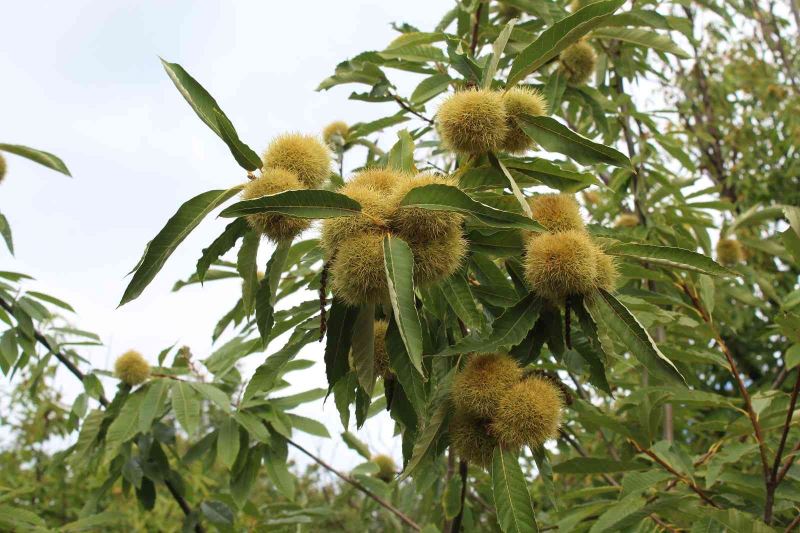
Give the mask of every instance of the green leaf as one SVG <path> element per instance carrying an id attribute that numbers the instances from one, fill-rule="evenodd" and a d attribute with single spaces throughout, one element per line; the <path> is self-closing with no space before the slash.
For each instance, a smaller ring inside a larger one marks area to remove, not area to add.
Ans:
<path id="1" fill-rule="evenodd" d="M 579 474 L 612 473 L 642 470 L 646 470 L 651 467 L 646 463 L 635 461 L 617 461 L 610 459 L 591 457 L 575 457 L 562 462 L 553 467 L 553 472 L 561 474 Z"/>
<path id="2" fill-rule="evenodd" d="M 422 359 L 423 344 L 422 337 L 422 329 L 419 316 L 416 308 L 413 275 L 413 254 L 409 246 L 401 239 L 387 235 L 383 242 L 385 265 L 390 298 L 396 322 L 411 362 L 418 372 L 423 376 Z"/>
<path id="3" fill-rule="evenodd" d="M 492 325 L 492 332 L 487 336 L 479 336 L 471 335 L 464 338 L 455 344 L 439 352 L 436 356 L 443 356 L 474 352 L 486 352 L 493 351 L 501 347 L 512 347 L 523 341 L 528 333 L 533 327 L 538 317 L 541 303 L 533 294 L 529 294 L 513 306 L 507 309 Z"/>
<path id="4" fill-rule="evenodd" d="M 258 287 L 256 294 L 255 310 L 256 314 L 256 324 L 265 349 L 271 337 L 272 328 L 274 324 L 274 305 L 279 281 L 291 247 L 288 241 L 278 243 L 266 265 L 265 274 Z"/>
<path id="5" fill-rule="evenodd" d="M 10 225 L 7 219 L 4 215 L 0 213 L 0 234 L 3 238 L 10 253 L 14 255 L 13 239 Z"/>
<path id="6" fill-rule="evenodd" d="M 483 74 L 482 88 L 486 89 L 490 89 L 500 60 L 516 23 L 518 19 L 513 19 L 508 22 L 492 45 L 492 53 L 486 64 Z"/>
<path id="7" fill-rule="evenodd" d="M 672 54 L 683 59 L 687 59 L 691 57 L 688 53 L 673 42 L 671 38 L 667 35 L 647 30 L 635 28 L 608 27 L 596 30 L 592 33 L 592 38 L 604 38 L 622 41 L 664 52 Z"/>
<path id="8" fill-rule="evenodd" d="M 261 419 L 249 412 L 243 411 L 233 412 L 234 419 L 248 432 L 248 434 L 252 437 L 261 442 L 266 443 L 270 443 L 270 435 L 263 422 Z"/>
<path id="9" fill-rule="evenodd" d="M 433 210 L 453 211 L 473 217 L 480 222 L 489 226 L 500 228 L 512 228 L 525 229 L 533 231 L 543 231 L 542 227 L 530 218 L 514 213 L 497 209 L 476 201 L 458 188 L 453 186 L 441 184 L 432 184 L 412 189 L 401 202 L 401 206 L 410 206 Z"/>
<path id="10" fill-rule="evenodd" d="M 189 383 L 181 381 L 175 381 L 172 386 L 172 405 L 177 420 L 189 435 L 193 435 L 199 426 L 200 422 L 200 410 L 201 406 L 194 390 Z"/>
<path id="11" fill-rule="evenodd" d="M 424 383 L 422 377 L 415 369 L 408 355 L 396 322 L 393 317 L 389 323 L 384 341 L 388 355 L 390 366 L 415 412 L 418 416 L 422 416 L 426 409 L 426 395 Z"/>
<path id="12" fill-rule="evenodd" d="M 424 427 L 420 430 L 413 448 L 412 455 L 398 479 L 400 481 L 406 478 L 413 473 L 424 461 L 432 451 L 443 429 L 446 425 L 452 407 L 446 399 L 441 397 L 446 395 L 440 395 L 431 407 L 432 415 L 427 421 Z"/>
<path id="13" fill-rule="evenodd" d="M 456 273 L 456 274 L 442 281 L 442 291 L 447 301 L 458 317 L 463 321 L 465 325 L 471 329 L 481 329 L 485 326 L 483 313 L 479 308 L 473 296 L 466 278 L 463 273 Z"/>
<path id="14" fill-rule="evenodd" d="M 261 234 L 252 230 L 246 233 L 243 239 L 242 245 L 237 256 L 237 271 L 242 279 L 242 304 L 245 314 L 249 316 L 254 311 L 255 303 L 255 296 L 258 289 L 257 268 L 256 264 L 258 249 L 261 239 Z"/>
<path id="15" fill-rule="evenodd" d="M 25 294 L 38 300 L 49 303 L 66 310 L 74 313 L 75 311 L 73 307 L 67 303 L 57 298 L 50 295 L 35 291 L 29 291 Z"/>
<path id="16" fill-rule="evenodd" d="M 353 450 L 366 459 L 370 460 L 372 455 L 367 444 L 363 442 L 355 435 L 348 431 L 346 431 L 341 434 L 342 440 L 348 448 Z"/>
<path id="17" fill-rule="evenodd" d="M 291 421 L 291 424 L 294 429 L 319 437 L 330 438 L 330 435 L 325 425 L 317 420 L 290 413 L 286 413 Z"/>
<path id="18" fill-rule="evenodd" d="M 14 154 L 25 158 L 66 175 L 71 176 L 70 172 L 64 162 L 59 158 L 53 154 L 43 151 L 20 145 L 0 143 L 0 151 Z"/>
<path id="19" fill-rule="evenodd" d="M 164 407 L 169 389 L 169 380 L 165 379 L 155 379 L 150 382 L 141 405 L 139 415 L 139 431 L 144 433 L 148 431 L 156 417 L 160 415 Z"/>
<path id="20" fill-rule="evenodd" d="M 227 413 L 230 409 L 230 398 L 225 392 L 213 384 L 198 382 L 190 382 L 190 385 L 202 396 L 213 403 Z"/>
<path id="21" fill-rule="evenodd" d="M 257 368 L 246 388 L 243 397 L 243 402 L 247 402 L 260 393 L 270 392 L 277 385 L 282 372 L 287 363 L 295 357 L 301 348 L 318 337 L 317 332 L 296 328 L 286 345 L 278 351 L 268 357 L 264 363 Z"/>
<path id="22" fill-rule="evenodd" d="M 366 304 L 361 306 L 353 327 L 353 332 L 351 342 L 351 352 L 352 362 L 360 385 L 368 395 L 372 396 L 376 379 L 374 349 L 374 322 L 375 308 L 374 304 Z"/>
<path id="23" fill-rule="evenodd" d="M 212 523 L 219 526 L 232 526 L 234 522 L 234 513 L 226 504 L 220 501 L 211 500 L 213 501 L 203 501 L 200 506 L 202 514 Z"/>
<path id="24" fill-rule="evenodd" d="M 324 357 L 327 378 L 330 391 L 337 382 L 349 372 L 348 355 L 350 350 L 354 323 L 360 309 L 348 306 L 334 297 L 328 316 L 327 339 Z"/>
<path id="25" fill-rule="evenodd" d="M 597 324 L 606 324 L 615 333 L 619 341 L 626 346 L 633 356 L 639 360 L 652 375 L 670 383 L 686 384 L 685 380 L 675 366 L 660 350 L 646 330 L 627 308 L 612 295 L 604 290 L 600 289 L 595 297 L 591 298 L 586 301 L 588 311 Z M 602 316 L 602 320 L 597 319 Z"/>
<path id="26" fill-rule="evenodd" d="M 625 0 L 603 0 L 589 5 L 562 19 L 540 34 L 538 38 L 519 53 L 512 64 L 507 83 L 508 88 L 512 86 L 547 63 L 567 47 L 607 20 L 618 8 L 624 4 Z"/>
<path id="27" fill-rule="evenodd" d="M 633 168 L 629 158 L 615 149 L 592 141 L 578 134 L 551 117 L 522 114 L 517 119 L 517 123 L 528 136 L 546 150 L 563 154 L 584 165 L 589 165 L 602 163 L 628 169 Z"/>
<path id="28" fill-rule="evenodd" d="M 417 105 L 421 105 L 441 93 L 448 89 L 449 85 L 453 80 L 448 74 L 435 74 L 425 79 L 415 88 L 410 97 L 410 102 Z"/>
<path id="29" fill-rule="evenodd" d="M 163 67 L 176 87 L 202 121 L 227 144 L 233 156 L 242 167 L 249 171 L 258 170 L 262 165 L 261 160 L 255 152 L 240 140 L 232 124 L 213 97 L 190 75 L 178 64 L 167 62 L 161 59 Z"/>
<path id="30" fill-rule="evenodd" d="M 508 186 L 510 187 L 514 195 L 527 217 L 532 218 L 532 212 L 529 204 L 526 198 L 520 189 L 516 181 L 504 164 L 493 153 L 489 153 L 488 156 L 492 165 L 499 169 L 507 181 Z"/>
<path id="31" fill-rule="evenodd" d="M 137 298 L 154 278 L 177 247 L 210 212 L 239 192 L 243 186 L 239 185 L 227 190 L 216 190 L 208 191 L 197 196 L 184 203 L 156 236 L 153 240 L 148 243 L 142 258 L 135 268 L 133 277 L 121 299 L 120 306 Z"/>
<path id="32" fill-rule="evenodd" d="M 536 521 L 532 502 L 523 473 L 518 462 L 517 454 L 500 445 L 495 448 L 493 453 L 491 473 L 492 490 L 497 516 L 498 524 L 504 533 L 522 533 L 539 531 Z"/>
<path id="33" fill-rule="evenodd" d="M 220 132 L 220 137 L 228 146 L 234 158 L 241 167 L 249 171 L 260 169 L 263 165 L 261 158 L 248 146 L 239 139 L 238 134 L 230 120 L 218 109 L 215 109 L 214 113 Z"/>
<path id="34" fill-rule="evenodd" d="M 413 139 L 406 129 L 397 132 L 398 139 L 397 143 L 393 146 L 388 155 L 388 167 L 401 172 L 412 173 L 416 172 L 414 160 L 414 151 L 415 147 Z"/>
<path id="35" fill-rule="evenodd" d="M 784 357 L 785 363 L 785 369 L 790 370 L 799 365 L 800 365 L 800 344 L 794 344 L 786 350 Z"/>
<path id="36" fill-rule="evenodd" d="M 227 417 L 221 424 L 217 438 L 217 458 L 228 470 L 232 467 L 239 452 L 240 443 L 239 425 L 233 417 Z"/>
<path id="37" fill-rule="evenodd" d="M 361 206 L 354 200 L 345 195 L 331 191 L 309 189 L 311 190 L 292 190 L 235 203 L 222 211 L 219 216 L 230 218 L 262 213 L 278 213 L 299 218 L 323 219 L 360 214 Z"/>
<path id="38" fill-rule="evenodd" d="M 106 435 L 106 450 L 110 457 L 114 457 L 119 451 L 119 447 L 126 442 L 134 437 L 138 431 L 138 419 L 141 405 L 145 396 L 141 391 L 135 394 L 128 396 L 117 415 L 109 426 Z"/>
<path id="39" fill-rule="evenodd" d="M 197 276 L 201 283 L 203 282 L 210 266 L 223 255 L 234 247 L 237 240 L 245 235 L 249 229 L 249 226 L 246 219 L 242 218 L 234 221 L 227 225 L 222 234 L 219 235 L 208 247 L 203 249 L 201 257 L 197 262 L 196 271 Z"/>
<path id="40" fill-rule="evenodd" d="M 710 258 L 702 254 L 690 250 L 673 247 L 631 243 L 617 243 L 608 247 L 605 251 L 611 255 L 634 258 L 638 260 L 671 268 L 676 268 L 711 275 L 722 276 L 737 275 L 736 273 L 720 265 Z"/>

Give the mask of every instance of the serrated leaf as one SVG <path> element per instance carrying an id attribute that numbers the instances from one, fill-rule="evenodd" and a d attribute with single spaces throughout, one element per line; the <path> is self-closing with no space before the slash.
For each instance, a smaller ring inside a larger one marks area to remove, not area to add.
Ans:
<path id="1" fill-rule="evenodd" d="M 361 306 L 353 327 L 353 332 L 351 340 L 351 353 L 352 361 L 358 380 L 359 385 L 372 397 L 376 378 L 374 348 L 374 304 L 366 304 Z"/>
<path id="2" fill-rule="evenodd" d="M 539 531 L 536 521 L 533 506 L 524 476 L 518 462 L 517 454 L 498 444 L 493 453 L 491 474 L 492 492 L 496 509 L 498 524 L 504 533 L 530 533 Z"/>
<path id="3" fill-rule="evenodd" d="M 401 206 L 410 206 L 433 210 L 440 210 L 457 212 L 474 218 L 485 225 L 500 228 L 510 228 L 525 229 L 533 231 L 543 231 L 542 226 L 531 219 L 518 214 L 491 207 L 475 200 L 456 187 L 442 184 L 431 184 L 412 189 L 401 202 Z"/>
<path id="4" fill-rule="evenodd" d="M 172 386 L 172 405 L 177 420 L 189 435 L 193 435 L 199 426 L 200 422 L 200 410 L 201 406 L 194 390 L 189 383 L 181 381 L 175 381 Z"/>
<path id="5" fill-rule="evenodd" d="M 327 378 L 329 386 L 329 392 L 338 381 L 348 373 L 349 369 L 348 356 L 351 345 L 353 326 L 359 310 L 348 306 L 339 300 L 335 298 L 329 310 L 327 331 L 326 335 L 327 339 L 324 356 Z"/>
<path id="6" fill-rule="evenodd" d="M 605 38 L 618 40 L 672 54 L 683 59 L 687 59 L 691 57 L 689 54 L 672 41 L 668 35 L 658 33 L 653 31 L 635 28 L 608 27 L 595 30 L 592 34 L 592 38 Z"/>
<path id="7" fill-rule="evenodd" d="M 240 140 L 231 122 L 221 109 L 213 97 L 190 75 L 179 64 L 171 63 L 161 59 L 162 65 L 176 87 L 198 116 L 211 130 L 225 142 L 239 165 L 249 171 L 253 171 L 261 168 L 261 161 L 256 153 Z"/>
<path id="8" fill-rule="evenodd" d="M 257 269 L 256 263 L 258 250 L 261 239 L 261 234 L 252 230 L 247 232 L 244 236 L 242 244 L 237 255 L 237 261 L 236 265 L 237 271 L 242 279 L 242 305 L 246 315 L 249 317 L 254 310 L 255 304 L 255 296 L 258 288 Z"/>
<path id="9" fill-rule="evenodd" d="M 558 55 L 564 49 L 575 42 L 609 18 L 620 6 L 624 4 L 624 0 L 603 0 L 589 5 L 562 19 L 540 34 L 537 39 L 518 54 L 513 63 L 508 77 L 507 86 L 511 87 Z"/>
<path id="10" fill-rule="evenodd" d="M 202 250 L 202 254 L 200 258 L 197 262 L 196 271 L 197 276 L 202 284 L 209 267 L 223 255 L 234 247 L 237 240 L 242 237 L 248 231 L 249 226 L 245 218 L 241 218 L 235 220 L 226 226 L 223 232 L 206 248 Z"/>
<path id="11" fill-rule="evenodd" d="M 217 458 L 226 468 L 230 469 L 233 465 L 239 452 L 240 444 L 240 438 L 239 425 L 234 418 L 228 417 L 221 423 L 217 439 Z"/>
<path id="12" fill-rule="evenodd" d="M 597 143 L 578 134 L 551 117 L 522 114 L 516 120 L 521 129 L 535 142 L 546 150 L 563 154 L 584 165 L 589 165 L 602 163 L 631 170 L 632 166 L 630 159 L 616 149 Z"/>
<path id="13" fill-rule="evenodd" d="M 415 173 L 416 169 L 414 159 L 414 151 L 415 147 L 413 138 L 406 129 L 397 132 L 398 140 L 388 154 L 388 167 L 404 173 Z"/>
<path id="14" fill-rule="evenodd" d="M 512 347 L 523 341 L 528 333 L 533 327 L 538 317 L 542 302 L 532 294 L 528 294 L 513 306 L 507 309 L 492 325 L 492 332 L 487 336 L 481 336 L 471 335 L 464 338 L 454 345 L 448 347 L 436 354 L 438 356 L 444 356 L 472 352 L 490 352 L 502 347 Z"/>
<path id="15" fill-rule="evenodd" d="M 354 215 L 361 213 L 361 207 L 359 203 L 345 195 L 327 190 L 303 189 L 305 190 L 292 190 L 238 202 L 223 210 L 219 216 L 230 218 L 263 213 L 276 213 L 301 218 L 320 219 Z"/>
<path id="16" fill-rule="evenodd" d="M 0 143 L 0 152 L 5 152 L 14 154 L 25 158 L 51 169 L 71 177 L 71 175 L 65 163 L 58 157 L 51 153 L 21 145 Z"/>
<path id="17" fill-rule="evenodd" d="M 256 314 L 256 324 L 265 349 L 268 345 L 274 323 L 274 307 L 277 289 L 291 247 L 288 241 L 279 242 L 267 263 L 264 276 L 260 282 L 256 294 L 255 310 Z"/>
<path id="18" fill-rule="evenodd" d="M 516 23 L 518 19 L 513 19 L 508 22 L 492 45 L 492 53 L 486 64 L 483 74 L 482 85 L 483 89 L 490 89 L 500 60 Z"/>
<path id="19" fill-rule="evenodd" d="M 241 190 L 242 186 L 236 186 L 226 190 L 214 190 L 205 192 L 185 202 L 169 220 L 162 230 L 147 245 L 140 261 L 133 270 L 134 274 L 121 299 L 120 306 L 137 298 L 154 278 L 177 247 L 210 212 L 236 194 Z"/>
<path id="20" fill-rule="evenodd" d="M 139 431 L 144 433 L 148 431 L 156 417 L 160 414 L 166 403 L 167 394 L 170 388 L 168 380 L 159 378 L 151 381 L 148 386 L 139 413 Z"/>
<path id="21" fill-rule="evenodd" d="M 447 90 L 453 78 L 446 74 L 436 74 L 425 79 L 415 88 L 410 97 L 410 102 L 417 105 L 421 105 L 441 93 Z"/>
<path id="22" fill-rule="evenodd" d="M 605 250 L 608 254 L 617 256 L 634 258 L 642 261 L 674 268 L 682 269 L 709 275 L 722 276 L 738 275 L 736 273 L 720 265 L 710 258 L 702 254 L 690 250 L 674 247 L 632 243 L 615 243 Z"/>
<path id="23" fill-rule="evenodd" d="M 672 362 L 663 354 L 644 327 L 631 313 L 626 307 L 607 291 L 600 289 L 595 297 L 586 300 L 587 309 L 593 318 L 598 322 L 598 316 L 602 316 L 602 323 L 606 325 L 615 333 L 618 340 L 626 346 L 631 353 L 652 375 L 670 383 L 686 385 L 685 380 Z"/>
<path id="24" fill-rule="evenodd" d="M 410 359 L 415 369 L 423 376 L 422 360 L 423 344 L 421 323 L 416 307 L 413 274 L 413 254 L 409 246 L 401 239 L 387 235 L 384 239 L 383 244 L 386 274 L 390 298 L 395 320 Z"/>

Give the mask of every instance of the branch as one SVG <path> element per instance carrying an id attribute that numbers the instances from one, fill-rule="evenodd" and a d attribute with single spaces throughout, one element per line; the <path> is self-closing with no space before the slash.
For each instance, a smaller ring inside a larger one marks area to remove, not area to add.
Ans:
<path id="1" fill-rule="evenodd" d="M 798 442 L 793 448 L 788 455 L 786 461 L 785 459 L 784 464 L 777 476 L 777 483 L 780 483 L 785 477 L 797 457 L 800 456 L 800 442 Z"/>
<path id="2" fill-rule="evenodd" d="M 318 464 L 358 490 L 362 492 L 367 496 L 375 501 L 380 505 L 394 514 L 403 522 L 415 531 L 421 531 L 421 527 L 405 514 L 389 502 L 372 492 L 359 482 L 348 475 L 339 471 L 297 443 L 292 440 L 287 438 L 287 442 L 313 460 Z"/>
<path id="3" fill-rule="evenodd" d="M 692 490 L 704 501 L 715 508 L 720 508 L 720 506 L 713 501 L 694 481 L 677 471 L 652 451 L 648 449 L 644 449 L 638 442 L 633 439 L 628 439 L 628 440 L 638 452 L 646 455 L 666 470 L 688 486 Z"/>
<path id="4" fill-rule="evenodd" d="M 588 453 L 583 448 L 577 440 L 573 440 L 573 437 L 563 429 L 559 429 L 560 436 L 576 449 L 581 456 L 587 457 Z M 676 532 L 679 530 L 666 522 L 654 513 L 648 515 L 655 523 L 667 530 L 672 532 Z M 620 487 L 620 484 L 612 477 L 605 473 L 600 474 L 611 486 Z"/>
<path id="5" fill-rule="evenodd" d="M 402 98 L 395 94 L 389 91 L 389 95 L 398 103 L 400 107 L 406 111 L 411 113 L 421 119 L 427 122 L 431 125 L 435 124 L 434 120 L 427 117 L 414 109 L 404 102 Z"/>
<path id="6" fill-rule="evenodd" d="M 766 445 L 763 437 L 762 430 L 758 417 L 753 408 L 751 398 L 741 377 L 731 351 L 723 339 L 698 297 L 686 284 L 683 280 L 679 280 L 679 285 L 692 302 L 693 306 L 700 316 L 710 329 L 714 338 L 724 355 L 728 363 L 730 372 L 736 383 L 745 403 L 746 411 L 753 427 L 755 438 L 758 444 L 760 453 L 765 484 L 768 488 L 770 481 L 770 468 L 767 456 Z"/>
<path id="7" fill-rule="evenodd" d="M 476 49 L 477 49 L 479 33 L 480 19 L 484 3 L 480 2 L 474 14 L 474 18 L 472 31 L 472 35 L 470 47 L 470 52 L 473 57 L 475 57 Z"/>
<path id="8" fill-rule="evenodd" d="M 34 329 L 34 338 L 53 355 L 76 377 L 82 382 L 85 380 L 86 375 L 64 354 L 52 346 L 47 338 L 38 330 Z M 165 479 L 164 482 L 168 490 L 186 516 L 191 513 L 191 509 L 186 500 L 177 490 L 170 480 Z M 0 297 L 0 306 L 8 312 L 13 315 L 13 307 L 7 302 Z M 108 407 L 109 402 L 102 392 L 98 398 L 99 403 L 104 407 Z M 196 533 L 205 533 L 205 527 L 198 523 L 195 527 Z"/>
<path id="9" fill-rule="evenodd" d="M 453 521 L 451 526 L 450 533 L 459 533 L 461 529 L 467 491 L 468 465 L 466 461 L 462 460 L 459 463 L 459 472 L 462 482 L 460 500 L 460 508 L 458 514 Z"/>

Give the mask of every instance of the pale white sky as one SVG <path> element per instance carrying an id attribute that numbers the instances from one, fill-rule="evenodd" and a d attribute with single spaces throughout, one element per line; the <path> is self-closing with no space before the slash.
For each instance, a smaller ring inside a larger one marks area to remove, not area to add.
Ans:
<path id="1" fill-rule="evenodd" d="M 23 144 L 53 152 L 66 160 L 74 180 L 8 154 L 8 175 L 0 190 L 0 210 L 8 217 L 14 234 L 16 258 L 0 250 L 0 269 L 26 272 L 38 279 L 30 286 L 69 301 L 78 312 L 74 325 L 99 333 L 107 346 L 87 353 L 95 367 L 110 368 L 116 355 L 130 348 L 138 349 L 154 362 L 159 351 L 175 342 L 190 345 L 199 359 L 211 352 L 210 333 L 219 316 L 233 304 L 240 286 L 236 280 L 170 292 L 174 281 L 191 273 L 201 250 L 221 231 L 227 221 L 208 219 L 179 248 L 141 298 L 115 310 L 127 282 L 124 277 L 140 257 L 143 248 L 183 201 L 206 190 L 231 187 L 246 177 L 223 144 L 195 115 L 165 75 L 157 56 L 182 64 L 216 98 L 244 140 L 259 153 L 273 136 L 288 130 L 315 133 L 332 120 L 366 121 L 395 112 L 394 105 L 347 101 L 353 85 L 315 93 L 314 88 L 339 62 L 364 50 L 382 49 L 396 34 L 388 24 L 405 21 L 428 30 L 453 3 L 447 0 L 361 0 L 293 2 L 263 1 L 146 2 L 126 1 L 16 2 L 1 0 L 0 13 L 0 142 Z M 378 451 L 399 453 L 389 424 L 376 420 L 360 434 Z M 325 445 L 302 439 L 337 464 L 352 464 L 356 457 L 341 445 Z M 304 374 L 294 373 L 295 391 L 325 386 L 322 364 Z M 319 405 L 298 412 L 324 420 L 333 434 L 342 431 L 331 400 L 321 415 Z M 58 382 L 70 397 L 81 388 L 67 375 Z M 323 345 L 315 345 L 301 356 L 321 361 Z M 251 356 L 252 366 L 259 364 L 264 356 Z"/>

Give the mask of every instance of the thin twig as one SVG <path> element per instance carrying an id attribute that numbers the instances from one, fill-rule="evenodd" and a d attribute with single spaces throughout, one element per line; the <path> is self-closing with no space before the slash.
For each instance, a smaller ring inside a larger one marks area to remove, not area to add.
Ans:
<path id="1" fill-rule="evenodd" d="M 666 470 L 688 486 L 692 490 L 704 501 L 715 508 L 720 508 L 720 506 L 711 499 L 694 481 L 677 471 L 656 454 L 648 449 L 643 448 L 638 442 L 633 439 L 628 439 L 628 440 L 638 452 L 646 455 Z"/>
<path id="2" fill-rule="evenodd" d="M 468 471 L 468 465 L 466 461 L 462 460 L 459 463 L 459 474 L 461 478 L 461 484 L 460 505 L 459 512 L 451 524 L 450 533 L 459 533 L 461 529 L 467 491 Z"/>
<path id="3" fill-rule="evenodd" d="M 740 375 L 732 353 L 720 334 L 698 297 L 686 284 L 683 280 L 679 280 L 679 285 L 690 299 L 693 306 L 703 320 L 710 329 L 717 344 L 728 362 L 729 369 L 745 402 L 745 408 L 754 430 L 754 435 L 759 448 L 765 485 L 769 486 L 770 476 L 770 468 L 767 456 L 766 445 L 763 436 L 761 425 L 753 407 L 750 395 Z"/>
<path id="4" fill-rule="evenodd" d="M 781 438 L 776 453 L 767 490 L 765 503 L 764 520 L 767 524 L 771 523 L 773 515 L 774 499 L 774 495 L 779 483 L 778 478 L 778 474 L 781 463 L 783 453 L 791 426 L 792 421 L 800 390 L 800 370 L 798 370 L 797 378 L 792 392 L 785 422 Z"/>
<path id="5" fill-rule="evenodd" d="M 787 453 L 787 458 L 778 474 L 776 479 L 779 484 L 784 478 L 793 464 L 795 460 L 800 454 L 800 442 L 798 442 L 792 449 L 788 455 Z"/>
<path id="6" fill-rule="evenodd" d="M 415 110 L 403 101 L 404 100 L 395 94 L 390 92 L 390 96 L 406 111 L 411 113 L 421 119 L 427 122 L 431 125 L 435 124 L 434 120 L 426 116 Z"/>
<path id="7" fill-rule="evenodd" d="M 359 482 L 348 475 L 336 469 L 315 455 L 299 444 L 290 439 L 286 439 L 288 443 L 306 455 L 318 464 L 378 503 L 380 505 L 392 513 L 413 530 L 420 531 L 421 527 L 409 517 L 389 502 L 372 492 Z"/>
<path id="8" fill-rule="evenodd" d="M 472 35 L 471 39 L 470 50 L 471 56 L 475 57 L 475 55 L 478 43 L 480 20 L 484 4 L 481 2 L 478 6 L 474 14 L 474 18 L 472 30 Z"/>

